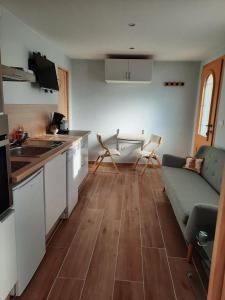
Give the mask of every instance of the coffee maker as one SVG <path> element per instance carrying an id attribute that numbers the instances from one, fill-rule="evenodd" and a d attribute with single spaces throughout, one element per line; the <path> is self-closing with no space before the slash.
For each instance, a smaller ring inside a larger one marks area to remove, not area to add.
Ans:
<path id="1" fill-rule="evenodd" d="M 65 117 L 63 114 L 56 112 L 54 112 L 51 119 L 49 128 L 51 132 L 52 130 L 50 129 L 56 129 L 56 133 L 61 134 L 68 134 L 69 132 L 68 128 L 66 128 L 66 124 Z"/>

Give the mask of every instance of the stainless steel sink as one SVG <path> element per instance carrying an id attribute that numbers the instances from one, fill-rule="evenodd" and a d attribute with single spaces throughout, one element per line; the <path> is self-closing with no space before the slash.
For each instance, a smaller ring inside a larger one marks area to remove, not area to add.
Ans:
<path id="1" fill-rule="evenodd" d="M 10 154 L 11 156 L 22 157 L 38 157 L 46 153 L 51 150 L 53 149 L 49 147 L 45 147 L 27 146 L 21 146 L 23 147 L 18 147 L 10 149 Z"/>
<path id="2" fill-rule="evenodd" d="M 63 144 L 65 142 L 63 141 L 53 141 L 37 140 L 28 140 L 27 142 L 27 146 L 33 146 L 44 147 L 55 148 Z"/>
<path id="3" fill-rule="evenodd" d="M 12 173 L 17 171 L 27 165 L 31 163 L 30 162 L 22 161 L 11 161 L 11 169 Z"/>

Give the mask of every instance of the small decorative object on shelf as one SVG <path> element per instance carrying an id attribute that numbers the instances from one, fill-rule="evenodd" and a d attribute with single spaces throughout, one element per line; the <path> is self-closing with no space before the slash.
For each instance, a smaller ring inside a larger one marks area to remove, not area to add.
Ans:
<path id="1" fill-rule="evenodd" d="M 183 82 L 164 82 L 164 86 L 169 86 L 173 87 L 178 86 L 180 87 L 185 85 L 185 83 Z"/>

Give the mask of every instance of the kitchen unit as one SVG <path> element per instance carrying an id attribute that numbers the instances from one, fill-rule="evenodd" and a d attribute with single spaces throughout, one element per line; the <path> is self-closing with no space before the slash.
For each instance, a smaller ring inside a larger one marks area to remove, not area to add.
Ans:
<path id="1" fill-rule="evenodd" d="M 46 231 L 46 235 L 48 234 L 65 210 L 67 206 L 66 184 L 66 177 L 67 173 L 66 168 L 66 152 L 63 152 L 53 159 L 48 162 L 44 167 L 44 172 L 45 194 L 45 215 Z"/>
<path id="2" fill-rule="evenodd" d="M 31 279 L 45 254 L 45 222 L 44 199 L 43 168 L 33 174 L 16 186 L 13 188 L 14 210 L 15 208 L 16 241 L 17 274 L 18 281 L 16 287 L 16 295 L 20 296 Z"/>
<path id="3" fill-rule="evenodd" d="M 46 248 L 46 238 L 50 237 L 54 226 L 60 218 L 69 217 L 78 200 L 78 188 L 86 176 L 88 171 L 88 136 L 89 132 L 84 133 L 78 132 L 71 132 L 71 135 L 64 136 L 60 135 L 56 136 L 48 135 L 29 140 L 19 149 L 15 149 L 11 150 L 11 164 L 13 169 L 12 178 L 14 185 L 13 190 L 14 208 L 15 212 L 11 212 L 16 226 L 12 225 L 8 230 L 11 230 L 10 237 L 8 244 L 5 242 L 7 249 L 0 247 L 0 264 L 2 259 L 7 262 L 7 275 L 8 285 L 4 284 L 7 287 L 4 298 L 15 286 L 15 295 L 20 296 L 32 278 L 40 263 L 45 254 Z M 0 285 L 2 281 L 1 276 L 5 275 L 4 272 L 0 274 Z M 0 224 L 0 238 L 1 236 L 1 222 Z M 0 296 L 0 300 L 5 300 L 5 299 Z"/>

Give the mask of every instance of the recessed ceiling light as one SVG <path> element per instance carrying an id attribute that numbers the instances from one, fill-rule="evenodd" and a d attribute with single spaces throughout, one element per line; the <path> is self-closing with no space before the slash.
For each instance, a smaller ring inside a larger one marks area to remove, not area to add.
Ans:
<path id="1" fill-rule="evenodd" d="M 131 23 L 127 24 L 131 27 L 133 27 L 137 25 L 134 23 Z"/>
<path id="2" fill-rule="evenodd" d="M 131 50 L 132 50 L 136 49 L 133 47 L 128 48 Z"/>

